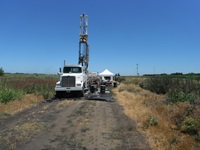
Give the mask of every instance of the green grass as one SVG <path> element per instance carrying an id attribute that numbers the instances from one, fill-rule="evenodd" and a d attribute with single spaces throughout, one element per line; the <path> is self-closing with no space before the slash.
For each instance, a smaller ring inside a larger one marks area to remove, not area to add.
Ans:
<path id="1" fill-rule="evenodd" d="M 37 75 L 13 74 L 6 74 L 5 76 L 1 77 L 0 78 L 0 103 L 6 103 L 13 100 L 20 99 L 21 99 L 23 95 L 28 94 L 32 94 L 41 95 L 45 98 L 43 99 L 47 99 L 51 97 L 55 94 L 54 89 L 55 85 L 58 80 L 58 75 L 57 77 L 54 75 Z"/>
<path id="2" fill-rule="evenodd" d="M 13 100 L 17 99 L 21 99 L 23 95 L 24 94 L 20 91 L 18 91 L 4 87 L 4 89 L 3 87 L 0 91 L 0 103 L 7 103 Z"/>

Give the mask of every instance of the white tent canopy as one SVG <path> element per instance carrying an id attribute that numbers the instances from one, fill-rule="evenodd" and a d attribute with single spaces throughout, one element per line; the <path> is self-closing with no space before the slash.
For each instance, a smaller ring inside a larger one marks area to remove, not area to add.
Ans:
<path id="1" fill-rule="evenodd" d="M 111 72 L 107 69 L 102 72 L 98 74 L 100 75 L 98 76 L 101 76 L 103 80 L 107 80 L 108 78 L 112 81 L 113 80 L 113 76 L 115 76 L 114 73 Z"/>

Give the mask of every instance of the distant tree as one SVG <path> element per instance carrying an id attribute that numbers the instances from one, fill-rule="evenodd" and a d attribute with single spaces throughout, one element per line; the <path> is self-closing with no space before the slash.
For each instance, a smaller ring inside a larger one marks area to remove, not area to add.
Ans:
<path id="1" fill-rule="evenodd" d="M 171 75 L 183 75 L 183 73 L 179 72 L 175 72 L 177 73 L 171 73 Z"/>
<path id="2" fill-rule="evenodd" d="M 4 71 L 3 68 L 0 68 L 0 76 L 3 76 L 4 75 Z"/>
<path id="3" fill-rule="evenodd" d="M 156 74 L 145 74 L 142 76 L 156 76 Z"/>
<path id="4" fill-rule="evenodd" d="M 115 76 L 120 76 L 119 72 L 118 74 L 115 74 Z"/>
<path id="5" fill-rule="evenodd" d="M 159 75 L 163 76 L 167 76 L 167 74 L 166 73 L 162 73 Z"/>

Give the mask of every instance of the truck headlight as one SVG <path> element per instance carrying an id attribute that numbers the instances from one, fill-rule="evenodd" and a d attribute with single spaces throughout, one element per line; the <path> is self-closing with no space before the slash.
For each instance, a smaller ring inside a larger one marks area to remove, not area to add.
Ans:
<path id="1" fill-rule="evenodd" d="M 60 86 L 60 81 L 56 83 L 56 86 Z"/>

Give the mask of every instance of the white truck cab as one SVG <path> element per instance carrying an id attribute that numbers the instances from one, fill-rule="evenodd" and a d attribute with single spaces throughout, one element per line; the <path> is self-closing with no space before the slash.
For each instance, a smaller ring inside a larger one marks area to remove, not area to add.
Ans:
<path id="1" fill-rule="evenodd" d="M 84 71 L 83 67 L 80 65 L 71 65 L 69 66 L 65 66 L 63 67 L 63 71 L 59 73 L 60 77 L 60 81 L 57 82 L 55 88 L 56 93 L 56 97 L 60 98 L 61 97 L 65 96 L 73 92 L 79 93 L 80 96 L 84 96 L 84 93 L 88 86 L 88 77 L 86 73 Z"/>

